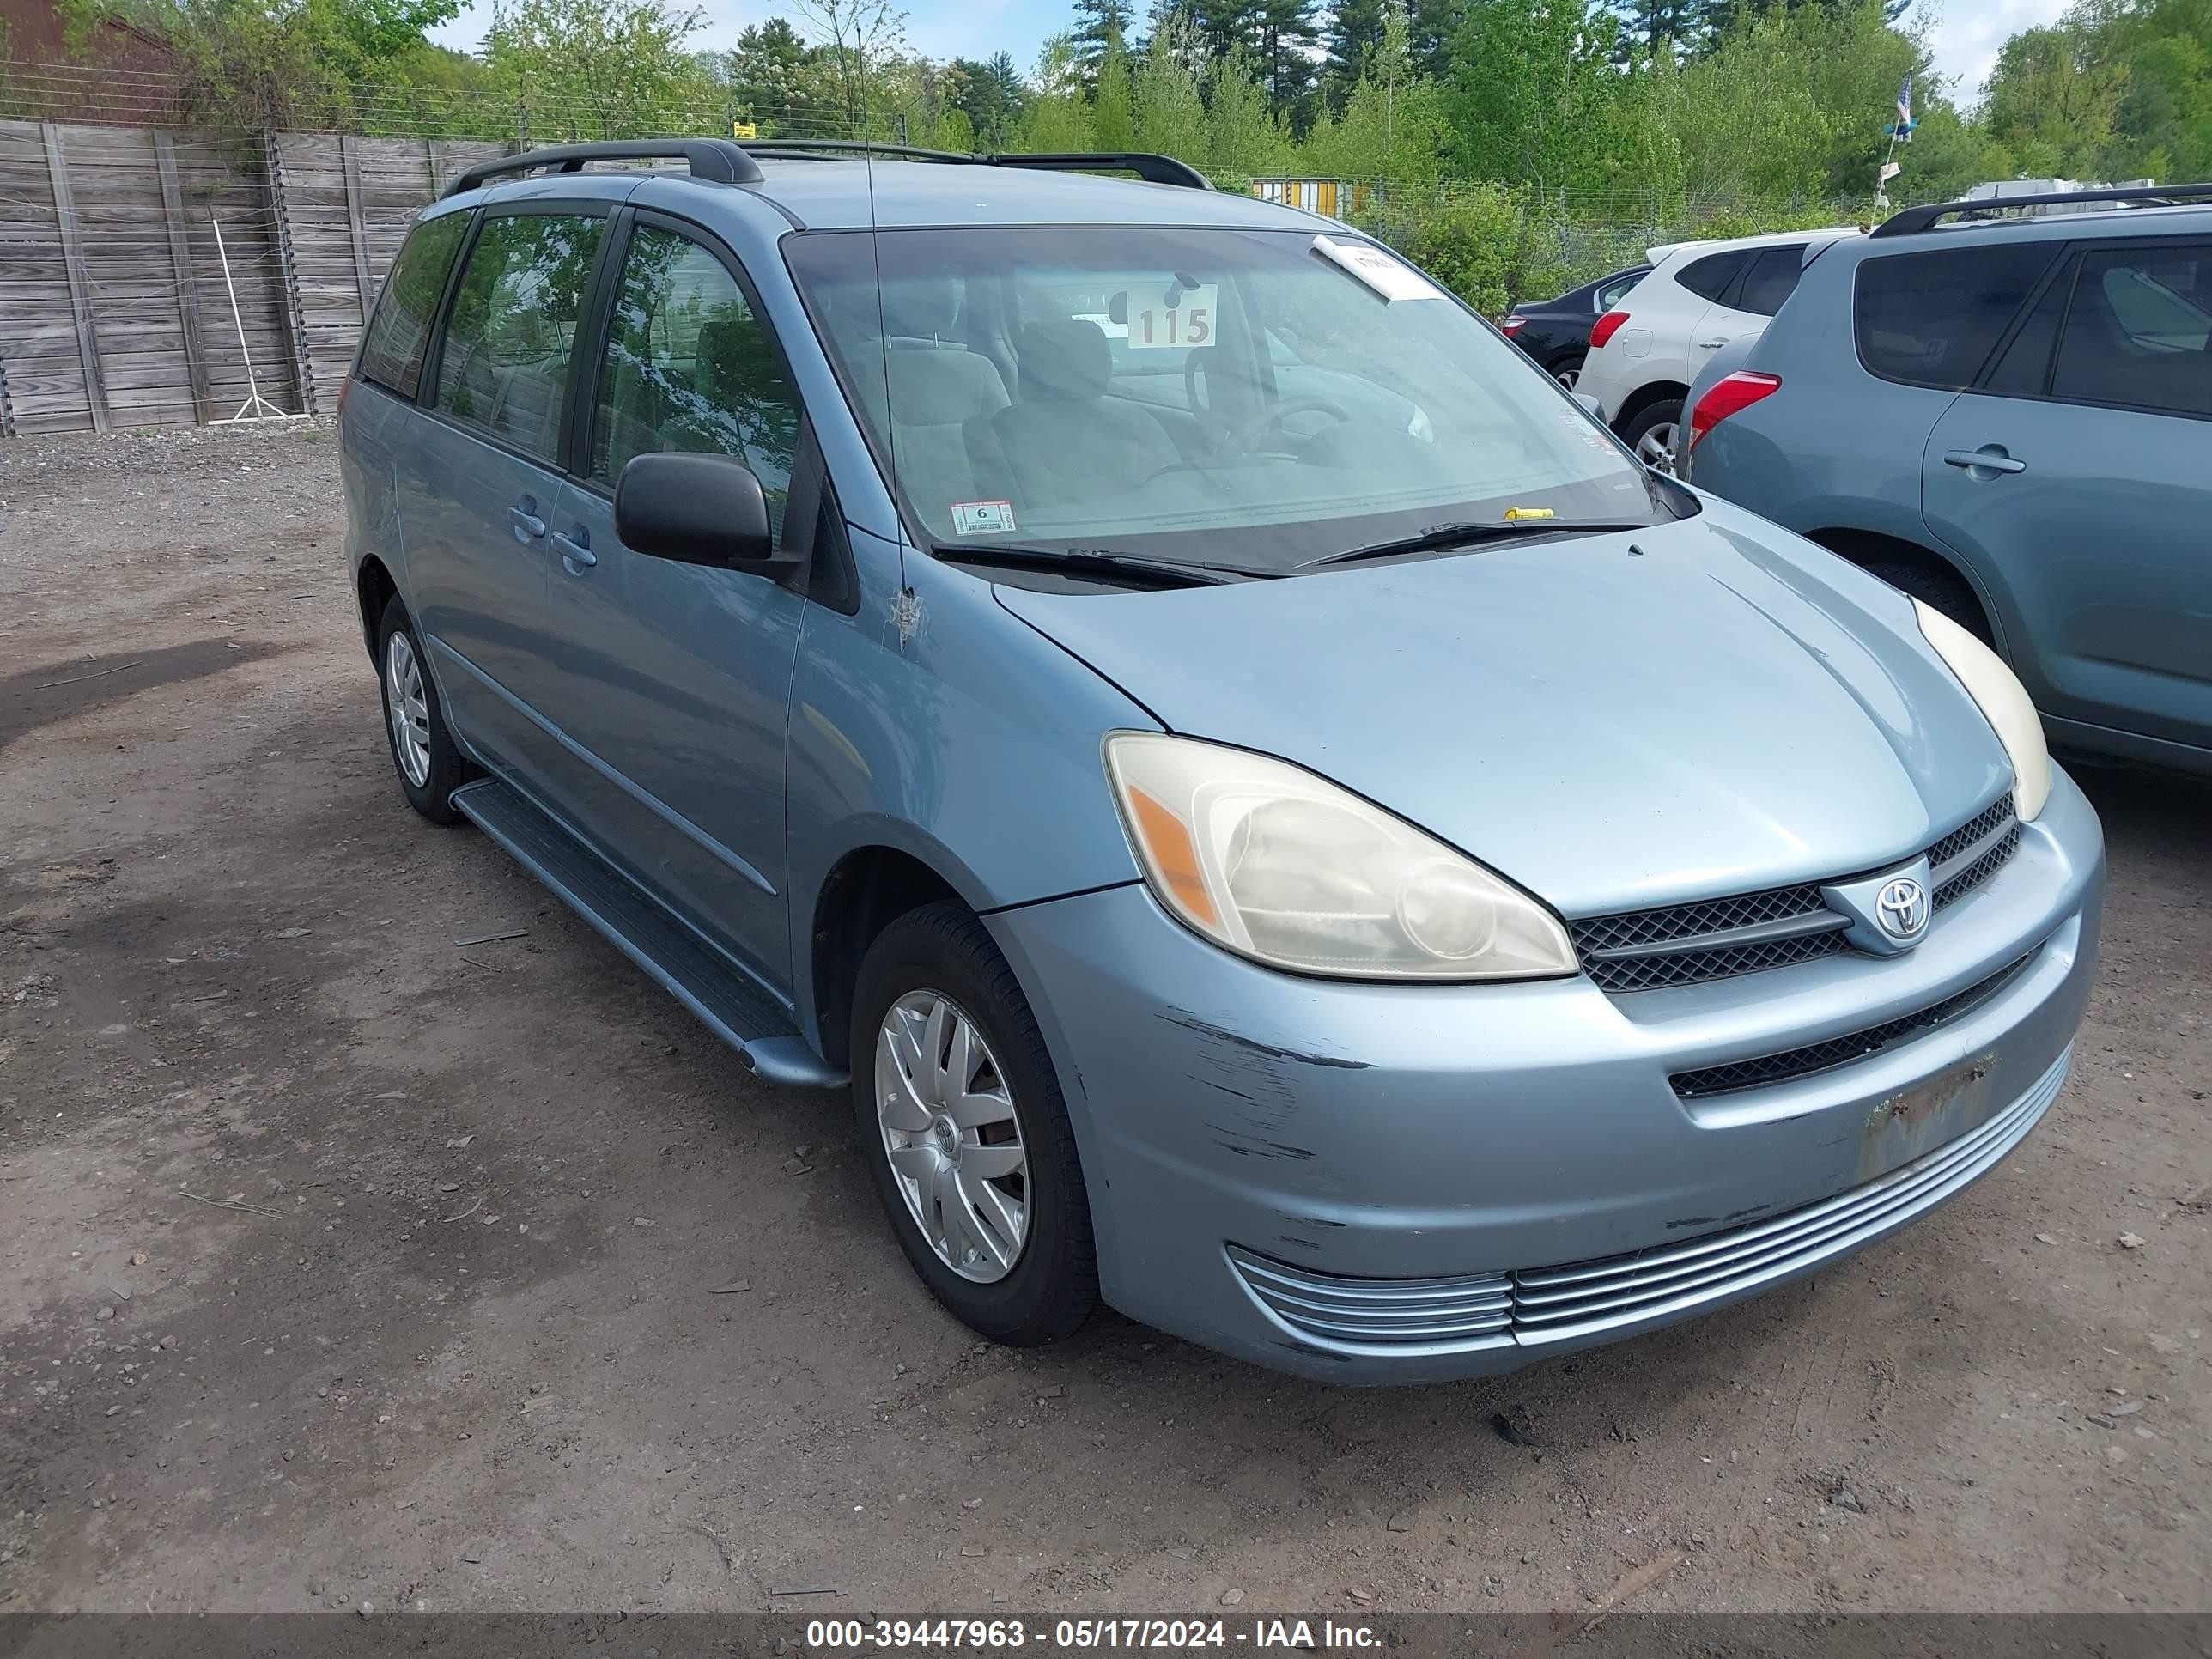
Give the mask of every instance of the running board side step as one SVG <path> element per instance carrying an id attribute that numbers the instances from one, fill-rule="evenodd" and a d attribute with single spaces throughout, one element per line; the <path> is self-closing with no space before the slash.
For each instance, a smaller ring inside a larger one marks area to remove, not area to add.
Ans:
<path id="1" fill-rule="evenodd" d="M 823 1088 L 842 1087 L 848 1079 L 816 1056 L 781 1006 L 556 822 L 500 780 L 487 777 L 454 791 L 451 804 L 744 1058 L 759 1076 L 778 1084 Z"/>

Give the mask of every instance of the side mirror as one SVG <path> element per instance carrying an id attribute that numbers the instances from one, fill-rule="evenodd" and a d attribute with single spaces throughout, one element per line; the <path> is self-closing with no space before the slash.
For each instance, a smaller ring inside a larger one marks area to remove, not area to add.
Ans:
<path id="1" fill-rule="evenodd" d="M 1602 425 L 1604 419 L 1601 403 L 1595 395 L 1575 391 L 1569 395 L 1578 404 L 1591 418 Z"/>
<path id="2" fill-rule="evenodd" d="M 637 554 L 680 562 L 775 575 L 802 562 L 802 556 L 779 552 L 773 544 L 768 506 L 758 478 L 741 461 L 720 453 L 659 452 L 637 455 L 626 465 L 617 483 L 613 506 L 614 531 L 624 545 Z"/>

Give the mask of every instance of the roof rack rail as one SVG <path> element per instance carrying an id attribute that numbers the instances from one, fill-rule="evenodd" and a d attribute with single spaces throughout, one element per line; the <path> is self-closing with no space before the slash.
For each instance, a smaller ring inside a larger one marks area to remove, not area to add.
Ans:
<path id="1" fill-rule="evenodd" d="M 1146 182 L 1205 190 L 1214 189 L 1211 180 L 1197 168 L 1176 158 L 1155 153 L 1131 152 L 1067 152 L 1060 153 L 1016 153 L 989 155 L 977 158 L 995 166 L 1049 171 L 1118 170 L 1133 173 Z"/>
<path id="2" fill-rule="evenodd" d="M 607 161 L 685 160 L 694 177 L 725 184 L 757 184 L 763 179 L 757 162 L 738 144 L 729 139 L 655 139 L 594 142 L 532 149 L 476 165 L 459 174 L 442 193 L 448 197 L 478 187 L 497 178 L 543 169 L 571 173 L 581 171 L 587 162 Z"/>
<path id="3" fill-rule="evenodd" d="M 2197 201 L 2212 202 L 2212 182 L 2182 185 L 2115 187 L 2081 191 L 1961 200 L 1904 209 L 1873 229 L 1873 237 L 1900 236 L 1925 231 L 1946 217 L 1978 214 L 1999 215 L 2026 207 L 2066 206 L 2095 203 L 2183 204 Z"/>
<path id="4" fill-rule="evenodd" d="M 1206 175 L 1188 164 L 1164 155 L 1136 152 L 966 153 L 846 138 L 781 138 L 749 143 L 744 148 L 752 156 L 785 159 L 829 158 L 853 155 L 884 155 L 914 161 L 1052 171 L 1107 170 L 1133 173 L 1146 182 L 1207 190 L 1214 188 Z"/>

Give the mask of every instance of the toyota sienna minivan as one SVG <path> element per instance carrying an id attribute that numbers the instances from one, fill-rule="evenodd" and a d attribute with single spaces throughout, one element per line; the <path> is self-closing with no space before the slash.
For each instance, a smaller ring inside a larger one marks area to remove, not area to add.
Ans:
<path id="1" fill-rule="evenodd" d="M 540 150 L 473 168 L 419 220 L 392 267 L 342 405 L 349 560 L 402 790 L 426 818 L 475 823 L 775 1082 L 846 1091 L 891 1228 L 928 1289 L 981 1334 L 1030 1345 L 1071 1332 L 1096 1304 L 1260 1364 L 1346 1382 L 1468 1376 L 1663 1325 L 1817 1269 L 1943 1204 L 2019 1146 L 2061 1090 L 2094 966 L 2101 833 L 2009 671 L 1965 629 L 1795 535 L 1649 471 L 1547 374 L 1421 272 L 1342 223 L 1229 194 L 1160 156 L 997 156 L 675 140 Z"/>

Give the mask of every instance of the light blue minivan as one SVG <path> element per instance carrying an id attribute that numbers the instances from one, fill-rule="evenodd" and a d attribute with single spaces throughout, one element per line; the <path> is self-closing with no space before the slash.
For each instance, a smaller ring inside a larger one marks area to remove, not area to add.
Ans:
<path id="1" fill-rule="evenodd" d="M 1645 469 L 1538 367 L 1423 274 L 1342 224 L 1212 190 L 1155 155 L 992 156 L 671 140 L 541 150 L 471 170 L 414 228 L 374 316 L 341 411 L 349 563 L 402 788 L 427 818 L 473 820 L 775 1081 L 850 1091 L 861 1153 L 915 1271 L 954 1315 L 997 1340 L 1036 1344 L 1073 1331 L 1096 1303 L 1258 1363 L 1346 1382 L 1473 1376 L 1662 1325 L 1816 1269 L 1948 1200 L 2020 1144 L 2061 1090 L 2094 969 L 2104 862 L 2095 815 L 2047 754 L 2020 683 L 1966 630 L 1808 542 Z"/>

